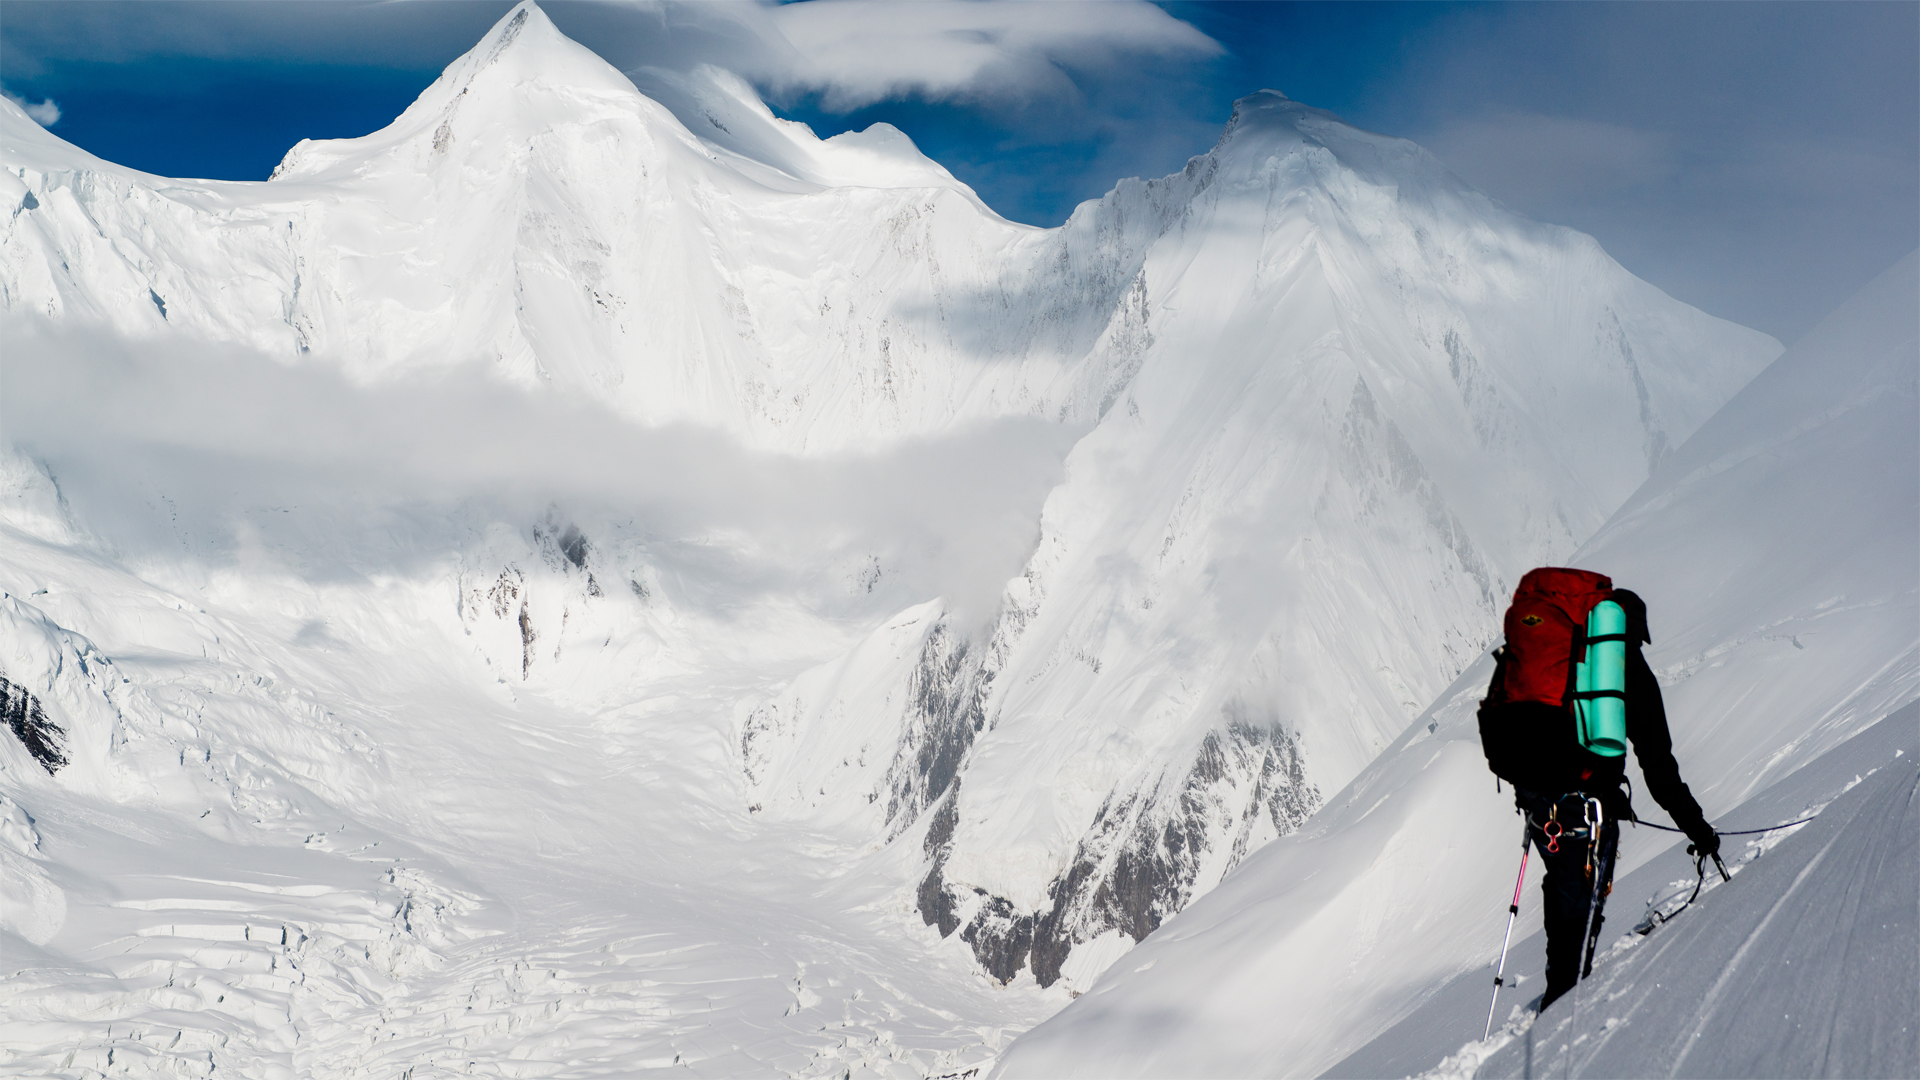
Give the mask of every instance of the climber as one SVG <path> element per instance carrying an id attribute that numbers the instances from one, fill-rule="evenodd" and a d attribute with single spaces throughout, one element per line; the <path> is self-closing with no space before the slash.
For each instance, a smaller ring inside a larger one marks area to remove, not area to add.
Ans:
<path id="1" fill-rule="evenodd" d="M 1636 820 L 1625 785 L 1625 742 L 1631 742 L 1649 792 L 1693 843 L 1688 850 L 1704 858 L 1716 855 L 1720 842 L 1680 775 L 1657 682 L 1639 649 L 1650 641 L 1644 601 L 1630 591 L 1613 589 L 1607 576 L 1580 570 L 1540 567 L 1523 576 L 1505 618 L 1506 644 L 1495 653 L 1496 669 L 1478 713 L 1483 748 L 1496 775 L 1513 785 L 1516 803 L 1544 865 L 1543 899 L 1547 954 L 1546 986 L 1539 1006 L 1543 1010 L 1589 973 L 1612 880 L 1621 820 Z M 1614 675 L 1597 671 L 1607 643 L 1623 639 L 1611 652 Z M 1622 731 L 1619 703 L 1610 705 L 1612 720 L 1600 719 L 1599 704 L 1608 698 L 1625 705 Z"/>

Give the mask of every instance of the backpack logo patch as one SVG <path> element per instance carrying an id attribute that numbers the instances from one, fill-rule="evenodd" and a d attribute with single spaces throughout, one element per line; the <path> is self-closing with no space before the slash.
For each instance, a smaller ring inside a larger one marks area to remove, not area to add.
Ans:
<path id="1" fill-rule="evenodd" d="M 1526 616 L 1521 620 L 1525 625 L 1532 626 L 1540 624 L 1543 620 L 1541 616 L 1531 614 Z"/>

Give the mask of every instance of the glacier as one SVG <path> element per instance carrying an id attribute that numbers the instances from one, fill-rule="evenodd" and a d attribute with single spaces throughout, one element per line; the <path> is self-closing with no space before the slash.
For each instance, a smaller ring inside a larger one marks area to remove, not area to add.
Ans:
<path id="1" fill-rule="evenodd" d="M 1327 831 L 1483 651 L 1514 580 L 1602 540 L 1781 346 L 1675 302 L 1615 264 L 1589 236 L 1525 220 L 1463 184 L 1423 150 L 1265 90 L 1238 101 L 1219 143 L 1168 178 L 1124 181 L 1053 230 L 1011 224 L 889 126 L 818 140 L 725 70 L 618 72 L 524 1 L 381 132 L 295 146 L 265 183 L 156 178 L 89 156 L 0 102 L 0 293 L 9 391 L 0 405 L 0 668 L 12 727 L 44 738 L 0 738 L 7 1069 L 327 1075 L 482 1068 L 522 1075 L 929 1073 L 975 1069 L 1265 865 L 1307 883 L 1331 878 L 1290 855 Z M 1086 1013 L 1095 994 L 1017 1045 L 1012 1068 Z M 1687 656 L 1715 669 L 1720 639 L 1702 629 Z"/>

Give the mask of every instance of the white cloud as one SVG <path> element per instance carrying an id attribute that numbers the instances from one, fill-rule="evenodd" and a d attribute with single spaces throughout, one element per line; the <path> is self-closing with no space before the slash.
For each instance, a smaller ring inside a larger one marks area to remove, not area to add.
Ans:
<path id="1" fill-rule="evenodd" d="M 7 90 L 3 95 L 18 106 L 32 119 L 43 127 L 50 127 L 57 123 L 61 116 L 61 111 L 56 103 L 51 99 L 46 99 L 37 104 L 31 104 L 25 98 Z"/>
<path id="2" fill-rule="evenodd" d="M 992 613 L 1001 589 L 1032 552 L 1042 500 L 1059 481 L 1075 430 L 1042 420 L 1021 418 L 965 426 L 935 437 L 902 442 L 881 453 L 802 458 L 750 449 L 721 431 L 684 425 L 646 427 L 621 419 L 591 399 L 503 385 L 475 369 L 361 385 L 324 360 L 288 365 L 238 347 L 175 339 L 131 341 L 88 327 L 13 315 L 0 328 L 9 345 L 6 394 L 0 396 L 3 438 L 48 467 L 81 526 L 127 555 L 231 559 L 259 521 L 290 537 L 288 557 L 318 574 L 365 571 L 368 560 L 388 559 L 401 568 L 457 545 L 476 527 L 497 521 L 525 527 L 556 511 L 596 536 L 623 528 L 644 531 L 662 559 L 725 561 L 732 569 L 689 569 L 691 576 L 724 572 L 743 587 L 837 596 L 847 560 L 876 556 L 886 567 L 888 589 L 870 602 L 906 604 L 942 595 L 973 617 Z"/>
<path id="3" fill-rule="evenodd" d="M 685 72 L 705 63 L 729 70 L 779 94 L 818 93 L 827 110 L 848 111 L 885 100 L 914 96 L 935 100 L 1019 102 L 1047 95 L 1071 100 L 1079 95 L 1071 71 L 1116 67 L 1128 57 L 1205 58 L 1224 52 L 1215 40 L 1145 0 L 1087 0 L 1083 2 L 1023 2 L 1019 0 L 807 0 L 797 3 L 689 3 L 684 0 L 639 0 L 605 4 L 550 4 L 547 9 L 559 27 L 625 71 L 653 67 Z"/>
<path id="4" fill-rule="evenodd" d="M 812 0 L 771 9 L 769 19 L 785 45 L 772 56 L 788 62 L 782 68 L 755 73 L 785 87 L 822 91 L 826 107 L 842 111 L 914 93 L 933 99 L 1002 97 L 1074 92 L 1062 65 L 1110 64 L 1123 55 L 1214 56 L 1223 48 L 1205 34 L 1144 0 L 1106 0 L 1076 3 L 1030 3 L 1017 0 L 934 0 L 905 4 L 874 0 Z"/>

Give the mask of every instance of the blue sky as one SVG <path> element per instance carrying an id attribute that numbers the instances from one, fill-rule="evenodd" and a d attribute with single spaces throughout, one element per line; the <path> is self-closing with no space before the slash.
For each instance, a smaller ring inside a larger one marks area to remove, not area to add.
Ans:
<path id="1" fill-rule="evenodd" d="M 557 0 L 544 5 L 559 26 L 624 70 L 717 63 L 750 77 L 784 115 L 810 123 L 823 135 L 884 120 L 901 128 L 1007 217 L 1049 226 L 1123 176 L 1167 174 L 1210 146 L 1238 96 L 1269 86 L 1368 128 L 1420 141 L 1467 179 L 1533 217 L 1590 231 L 1629 269 L 1690 304 L 1792 341 L 1835 305 L 1920 242 L 1920 5 L 1907 3 L 1507 4 L 1078 3 L 705 5 Z M 59 108 L 52 131 L 103 157 L 158 174 L 259 180 L 299 138 L 356 136 L 383 126 L 511 5 L 505 2 L 316 3 L 14 2 L 0 21 L 0 77 L 16 100 Z"/>

